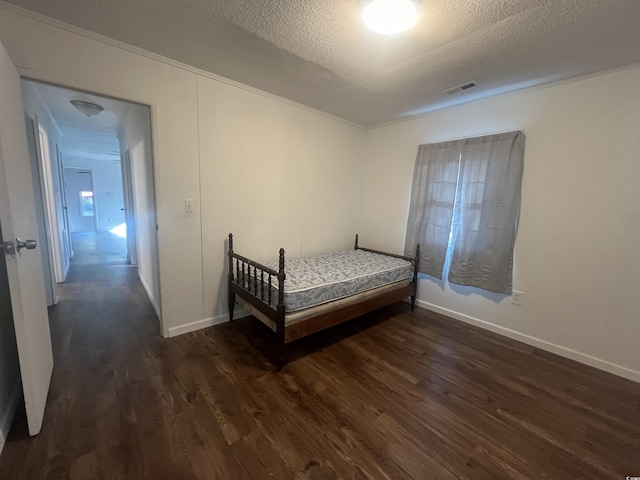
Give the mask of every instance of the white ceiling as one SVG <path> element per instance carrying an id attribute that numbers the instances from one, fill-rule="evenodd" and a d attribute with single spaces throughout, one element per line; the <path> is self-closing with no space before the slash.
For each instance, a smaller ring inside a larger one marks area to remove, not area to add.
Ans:
<path id="1" fill-rule="evenodd" d="M 27 80 L 22 80 L 27 84 L 32 84 L 39 94 L 51 113 L 63 134 L 63 150 L 65 162 L 73 157 L 77 164 L 77 159 L 93 159 L 120 162 L 120 149 L 118 137 L 118 133 L 130 109 L 133 104 L 123 101 L 55 86 Z M 76 110 L 71 104 L 70 100 L 81 100 L 99 104 L 105 109 L 99 114 L 90 118 Z"/>
<path id="2" fill-rule="evenodd" d="M 83 28 L 298 102 L 366 126 L 382 123 L 482 97 L 583 74 L 640 62 L 640 0 L 421 0 L 421 16 L 415 29 L 408 33 L 387 37 L 367 31 L 359 16 L 361 0 L 33 0 L 10 0 L 14 4 Z M 480 87 L 454 96 L 444 95 L 442 91 L 470 81 L 480 82 Z"/>

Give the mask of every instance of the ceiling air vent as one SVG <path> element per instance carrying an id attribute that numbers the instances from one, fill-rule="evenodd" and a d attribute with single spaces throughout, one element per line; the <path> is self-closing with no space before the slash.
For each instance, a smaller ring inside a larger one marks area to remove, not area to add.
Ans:
<path id="1" fill-rule="evenodd" d="M 476 82 L 469 82 L 449 89 L 444 91 L 443 93 L 447 95 L 452 95 L 477 87 L 479 84 Z"/>

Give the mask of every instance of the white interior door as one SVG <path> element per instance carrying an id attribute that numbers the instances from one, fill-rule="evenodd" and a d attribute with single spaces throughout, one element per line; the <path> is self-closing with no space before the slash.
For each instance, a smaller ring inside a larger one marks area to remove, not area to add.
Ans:
<path id="1" fill-rule="evenodd" d="M 53 365 L 53 361 L 42 264 L 38 253 L 26 248 L 17 249 L 13 255 L 5 245 L 7 270 L 25 404 L 30 435 L 36 435 L 41 429 Z M 37 229 L 36 210 L 27 143 L 19 75 L 3 46 L 0 43 L 0 221 L 2 225 L 4 241 L 16 245 L 16 239 L 39 241 Z"/>

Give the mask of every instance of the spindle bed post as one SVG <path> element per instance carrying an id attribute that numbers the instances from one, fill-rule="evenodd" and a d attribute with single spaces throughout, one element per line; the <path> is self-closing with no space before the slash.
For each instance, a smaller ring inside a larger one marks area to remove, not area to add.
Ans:
<path id="1" fill-rule="evenodd" d="M 229 236 L 228 247 L 229 267 L 228 282 L 228 300 L 229 316 L 230 324 L 233 320 L 233 316 L 235 303 L 235 293 L 233 292 L 232 285 L 234 280 L 233 267 L 233 236 L 230 232 Z"/>
<path id="2" fill-rule="evenodd" d="M 278 337 L 279 351 L 279 357 L 277 367 L 279 371 L 285 363 L 285 315 L 284 292 L 284 286 L 286 277 L 285 270 L 285 251 L 282 247 L 279 252 L 279 268 L 277 277 L 278 279 L 278 299 L 276 325 L 276 332 Z"/>

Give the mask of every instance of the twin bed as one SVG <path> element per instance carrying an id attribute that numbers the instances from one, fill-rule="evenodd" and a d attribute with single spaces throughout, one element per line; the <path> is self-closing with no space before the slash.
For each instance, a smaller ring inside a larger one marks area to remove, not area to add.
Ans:
<path id="1" fill-rule="evenodd" d="M 274 332 L 279 355 L 278 369 L 285 363 L 285 347 L 288 343 L 411 296 L 411 309 L 414 309 L 420 245 L 416 246 L 415 258 L 359 247 L 357 234 L 354 250 L 331 253 L 325 255 L 288 260 L 285 271 L 285 250 L 280 248 L 278 263 L 262 264 L 233 252 L 233 235 L 229 234 L 228 256 L 229 260 L 229 315 L 232 322 L 236 301 L 242 303 L 245 308 Z"/>

